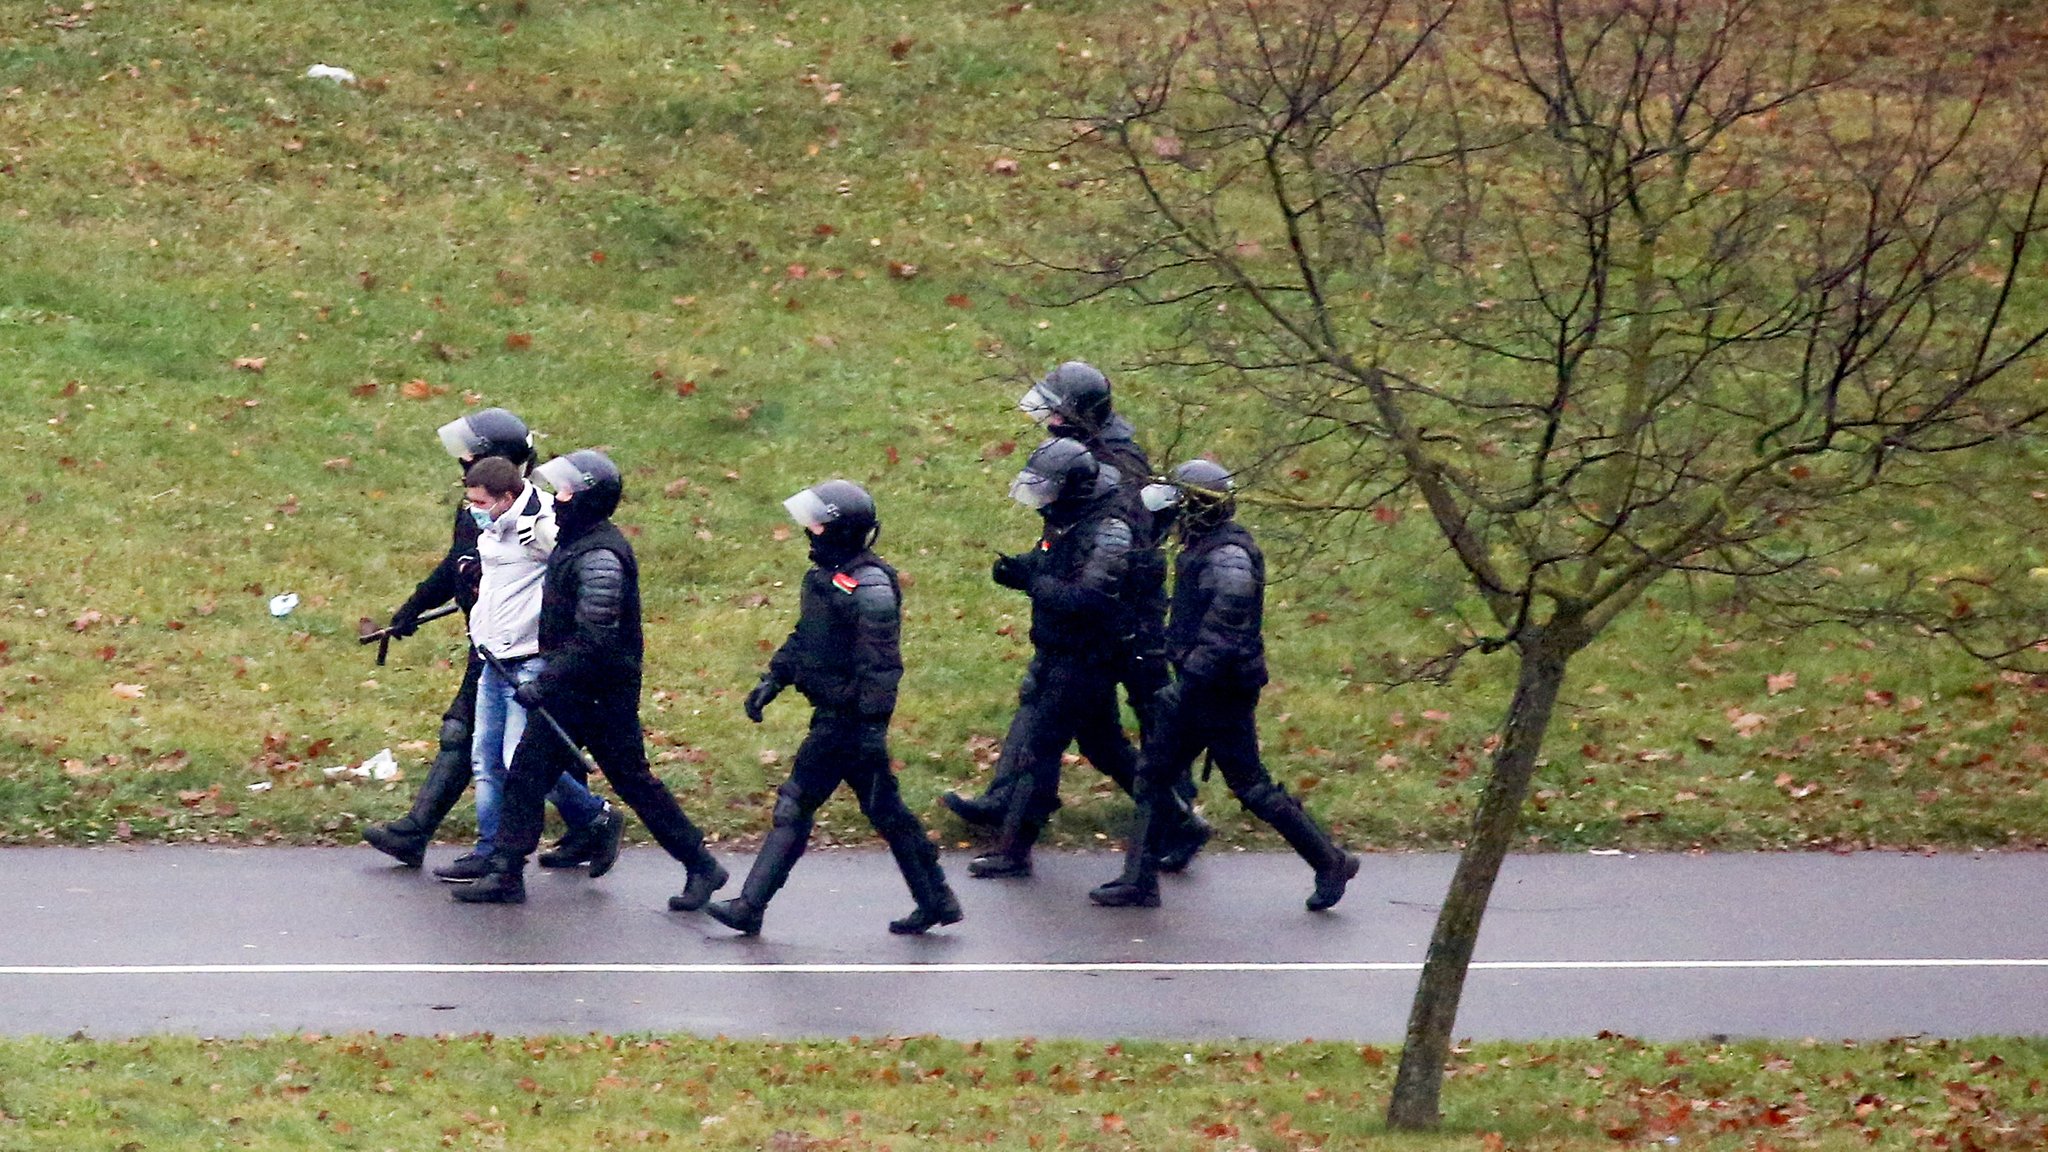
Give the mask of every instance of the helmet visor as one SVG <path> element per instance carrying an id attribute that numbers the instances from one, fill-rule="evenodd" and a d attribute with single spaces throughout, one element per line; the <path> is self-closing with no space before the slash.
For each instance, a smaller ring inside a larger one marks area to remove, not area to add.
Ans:
<path id="1" fill-rule="evenodd" d="M 784 500 L 783 505 L 793 520 L 807 530 L 823 526 L 837 519 L 840 514 L 840 508 L 821 499 L 814 490 L 808 488 Z"/>
<path id="2" fill-rule="evenodd" d="M 1166 483 L 1157 483 L 1144 486 L 1140 493 L 1142 501 L 1147 510 L 1155 513 L 1179 506 L 1184 497 L 1179 486 Z"/>
<path id="3" fill-rule="evenodd" d="M 572 495 L 590 488 L 594 483 L 593 479 L 567 457 L 561 456 L 550 460 L 534 471 L 533 479 L 555 492 L 565 492 Z"/>
<path id="4" fill-rule="evenodd" d="M 1018 408 L 1040 424 L 1046 424 L 1057 411 L 1064 399 L 1058 394 L 1050 390 L 1043 383 L 1032 387 L 1019 401 Z"/>
<path id="5" fill-rule="evenodd" d="M 483 456 L 489 444 L 471 428 L 468 419 L 464 417 L 445 424 L 437 430 L 438 437 L 449 454 L 459 460 L 464 460 Z"/>
<path id="6" fill-rule="evenodd" d="M 1010 487 L 1009 496 L 1024 507 L 1036 511 L 1053 504 L 1059 495 L 1060 483 L 1058 478 L 1046 477 L 1027 469 L 1019 473 Z"/>

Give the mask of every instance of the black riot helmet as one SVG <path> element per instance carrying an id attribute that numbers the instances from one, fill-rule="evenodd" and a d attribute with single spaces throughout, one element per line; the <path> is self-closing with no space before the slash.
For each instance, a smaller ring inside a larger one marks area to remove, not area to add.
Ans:
<path id="1" fill-rule="evenodd" d="M 619 469 L 605 454 L 594 449 L 584 449 L 551 459 L 535 471 L 534 478 L 558 494 L 567 494 L 572 498 L 565 502 L 558 500 L 555 510 L 559 532 L 564 536 L 602 521 L 615 511 L 623 495 L 623 478 Z"/>
<path id="2" fill-rule="evenodd" d="M 1054 368 L 1019 401 L 1019 408 L 1047 427 L 1054 436 L 1088 438 L 1098 435 L 1113 415 L 1111 384 L 1103 373 L 1084 361 L 1068 361 Z"/>
<path id="3" fill-rule="evenodd" d="M 456 419 L 438 429 L 438 436 L 448 452 L 466 466 L 479 458 L 502 457 L 525 469 L 534 461 L 533 437 L 525 422 L 504 408 L 488 408 Z"/>
<path id="4" fill-rule="evenodd" d="M 810 536 L 810 558 L 820 567 L 836 567 L 868 550 L 879 536 L 879 522 L 875 502 L 861 485 L 835 478 L 807 488 L 784 501 L 784 506 L 791 516 Z"/>
<path id="5" fill-rule="evenodd" d="M 1234 482 L 1229 472 L 1213 460 L 1195 458 L 1176 466 L 1164 481 L 1148 485 L 1141 492 L 1142 501 L 1157 519 L 1176 517 L 1185 531 L 1200 532 L 1230 519 L 1234 514 Z"/>
<path id="6" fill-rule="evenodd" d="M 1114 467 L 1099 463 L 1081 441 L 1056 437 L 1042 442 L 1033 452 L 1011 485 L 1010 497 L 1028 508 L 1048 514 L 1059 505 L 1071 505 L 1092 500 L 1115 490 L 1122 477 Z"/>

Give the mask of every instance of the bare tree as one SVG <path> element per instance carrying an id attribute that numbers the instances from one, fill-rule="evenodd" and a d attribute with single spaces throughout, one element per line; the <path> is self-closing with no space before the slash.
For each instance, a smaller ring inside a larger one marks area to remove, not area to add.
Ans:
<path id="1" fill-rule="evenodd" d="M 1433 933 L 1387 1118 L 1394 1128 L 1432 1127 L 1461 992 L 1490 893 L 1512 838 L 1569 664 L 1658 581 L 1677 572 L 1740 580 L 1783 619 L 1906 625 L 1953 636 L 1996 658 L 2036 652 L 2029 612 L 1958 612 L 1956 596 L 1873 549 L 1862 528 L 1905 488 L 1968 474 L 1970 460 L 2011 450 L 2042 421 L 2041 388 L 2019 370 L 2048 336 L 2037 278 L 2048 161 L 2033 111 L 1973 46 L 1927 31 L 1885 46 L 1830 37 L 1826 4 L 1786 0 L 1435 0 L 1221 0 L 1201 6 L 1176 37 L 1136 48 L 1071 117 L 1070 147 L 1106 153 L 1133 209 L 1089 251 L 1054 263 L 1084 277 L 1083 295 L 1124 294 L 1179 313 L 1183 340 L 1162 359 L 1238 382 L 1281 413 L 1269 452 L 1342 458 L 1342 479 L 1312 502 L 1337 515 L 1404 491 L 1424 501 L 1483 621 L 1457 650 L 1506 651 L 1519 666 L 1473 826 Z"/>

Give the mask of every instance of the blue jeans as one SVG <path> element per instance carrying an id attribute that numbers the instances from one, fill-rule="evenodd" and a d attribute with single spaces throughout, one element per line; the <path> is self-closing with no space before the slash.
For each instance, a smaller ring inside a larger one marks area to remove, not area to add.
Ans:
<path id="1" fill-rule="evenodd" d="M 512 699 L 516 686 L 537 679 L 545 664 L 536 656 L 511 667 L 517 683 L 507 682 L 495 669 L 486 664 L 477 691 L 472 751 L 479 836 L 477 854 L 490 854 L 496 851 L 502 802 L 509 763 L 527 727 L 527 711 Z M 574 776 L 564 771 L 547 795 L 570 828 L 583 828 L 598 819 L 607 805 Z M 552 732 L 539 732 L 535 738 L 557 739 Z"/>

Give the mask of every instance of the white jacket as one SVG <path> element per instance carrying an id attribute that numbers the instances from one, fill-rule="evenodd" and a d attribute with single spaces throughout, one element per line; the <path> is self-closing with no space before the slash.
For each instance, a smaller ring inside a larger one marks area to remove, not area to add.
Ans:
<path id="1" fill-rule="evenodd" d="M 508 510 L 479 534 L 478 551 L 481 564 L 481 586 L 478 601 L 468 617 L 471 642 L 504 659 L 532 656 L 539 651 L 538 628 L 546 564 L 557 537 L 552 499 L 527 482 Z"/>

